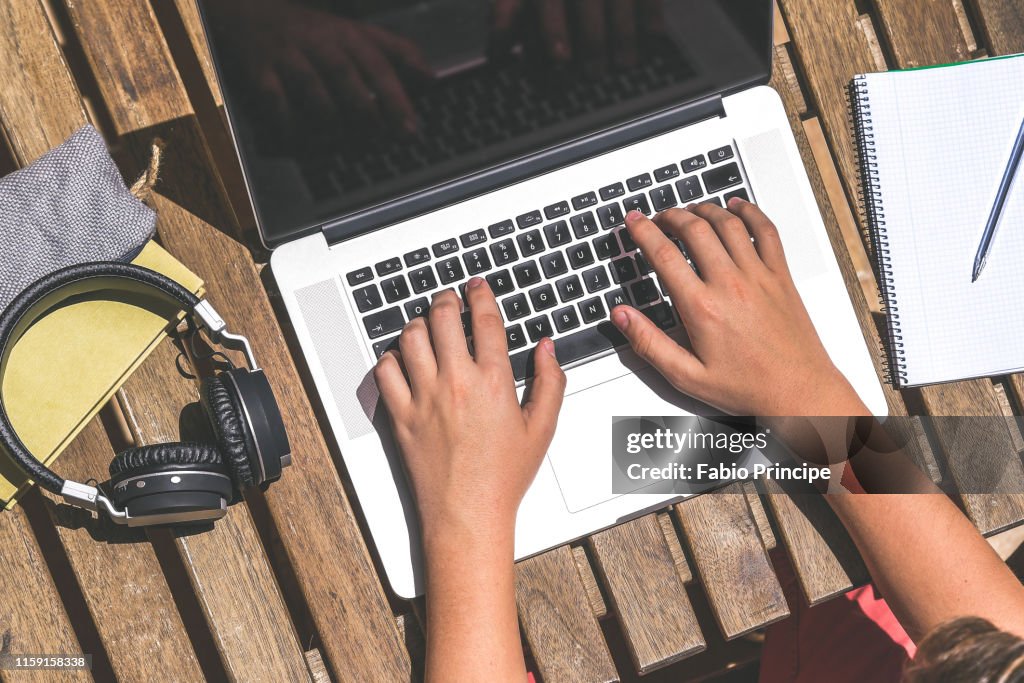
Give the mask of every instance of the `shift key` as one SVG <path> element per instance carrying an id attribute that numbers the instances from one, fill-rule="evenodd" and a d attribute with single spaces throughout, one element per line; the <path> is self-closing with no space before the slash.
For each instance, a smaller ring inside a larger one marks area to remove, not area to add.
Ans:
<path id="1" fill-rule="evenodd" d="M 365 317 L 363 320 L 367 333 L 371 339 L 376 339 L 380 337 L 401 330 L 405 323 L 405 320 L 400 307 L 396 306 Z"/>
<path id="2" fill-rule="evenodd" d="M 703 180 L 709 194 L 715 193 L 721 190 L 742 183 L 742 177 L 738 165 L 734 162 L 726 165 L 713 169 L 702 174 Z"/>

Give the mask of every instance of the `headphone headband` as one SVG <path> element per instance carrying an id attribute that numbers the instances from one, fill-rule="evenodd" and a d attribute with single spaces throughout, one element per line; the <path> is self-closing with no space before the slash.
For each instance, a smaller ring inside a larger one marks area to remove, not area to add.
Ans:
<path id="1" fill-rule="evenodd" d="M 189 315 L 194 315 L 208 331 L 212 341 L 244 351 L 251 366 L 256 369 L 255 361 L 247 340 L 227 332 L 223 321 L 213 308 L 178 283 L 156 272 L 131 264 L 116 262 L 97 262 L 67 267 L 45 276 L 25 289 L 0 316 L 0 384 L 4 375 L 11 351 L 17 342 L 32 325 L 51 310 L 72 297 L 108 290 L 144 296 L 153 299 L 176 313 L 183 310 Z M 47 490 L 94 509 L 101 503 L 113 517 L 118 516 L 106 498 L 100 495 L 95 487 L 66 481 L 43 464 L 30 453 L 16 433 L 0 395 L 0 443 L 29 476 Z"/>

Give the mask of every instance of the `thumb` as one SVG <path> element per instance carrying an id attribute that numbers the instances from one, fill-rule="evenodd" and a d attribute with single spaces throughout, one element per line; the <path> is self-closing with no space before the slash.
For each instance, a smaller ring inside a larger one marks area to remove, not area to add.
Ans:
<path id="1" fill-rule="evenodd" d="M 611 318 L 616 327 L 625 335 L 634 351 L 663 375 L 674 386 L 682 392 L 693 395 L 699 380 L 705 369 L 700 360 L 689 350 L 681 346 L 658 327 L 646 316 L 632 307 L 623 305 L 613 309 Z"/>
<path id="2" fill-rule="evenodd" d="M 553 437 L 559 411 L 563 400 L 566 383 L 566 377 L 555 355 L 554 343 L 546 337 L 539 342 L 533 354 L 534 376 L 527 390 L 522 408 L 528 432 L 537 437 L 549 441 Z"/>

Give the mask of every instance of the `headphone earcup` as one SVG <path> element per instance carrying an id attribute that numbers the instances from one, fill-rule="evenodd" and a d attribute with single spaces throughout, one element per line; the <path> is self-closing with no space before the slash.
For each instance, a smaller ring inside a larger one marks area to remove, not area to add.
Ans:
<path id="1" fill-rule="evenodd" d="M 237 488 L 241 489 L 260 483 L 254 479 L 249 450 L 255 447 L 251 442 L 251 437 L 246 430 L 246 421 L 242 413 L 242 408 L 234 390 L 219 375 L 206 378 L 201 385 L 201 400 L 214 430 L 218 445 Z"/>
<path id="2" fill-rule="evenodd" d="M 130 526 L 141 526 L 161 524 L 178 525 L 208 522 L 223 516 L 226 511 L 226 505 L 233 497 L 234 489 L 221 453 L 214 445 L 194 443 L 169 443 L 127 449 L 115 457 L 109 466 L 111 491 L 110 496 L 115 507 L 128 513 Z"/>

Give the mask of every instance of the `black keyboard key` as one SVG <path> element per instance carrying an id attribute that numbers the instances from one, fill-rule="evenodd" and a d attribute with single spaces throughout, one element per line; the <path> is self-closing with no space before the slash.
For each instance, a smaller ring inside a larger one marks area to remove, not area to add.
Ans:
<path id="1" fill-rule="evenodd" d="M 395 306 L 367 316 L 363 320 L 368 336 L 372 339 L 376 339 L 400 330 L 405 325 L 405 320 L 400 307 Z"/>
<path id="2" fill-rule="evenodd" d="M 372 284 L 352 292 L 359 312 L 364 312 L 378 308 L 383 305 L 379 290 L 376 285 Z"/>
<path id="3" fill-rule="evenodd" d="M 502 305 L 505 311 L 506 319 L 511 322 L 523 318 L 531 313 L 525 294 L 518 293 L 503 300 Z"/>
<path id="4" fill-rule="evenodd" d="M 644 309 L 642 312 L 658 326 L 661 330 L 668 330 L 675 326 L 675 318 L 670 305 L 664 301 Z"/>
<path id="5" fill-rule="evenodd" d="M 627 229 L 623 228 L 617 232 L 624 251 L 629 252 L 636 251 L 638 247 Z"/>
<path id="6" fill-rule="evenodd" d="M 605 260 L 620 255 L 621 252 L 618 241 L 614 233 L 609 233 L 596 238 L 593 242 L 596 255 L 599 260 Z"/>
<path id="7" fill-rule="evenodd" d="M 593 293 L 607 288 L 611 285 L 607 271 L 604 267 L 599 266 L 583 272 L 581 275 L 583 281 L 589 293 Z"/>
<path id="8" fill-rule="evenodd" d="M 605 317 L 605 311 L 604 306 L 600 297 L 594 297 L 578 304 L 583 321 L 586 324 L 592 323 Z"/>
<path id="9" fill-rule="evenodd" d="M 525 327 L 530 339 L 533 343 L 538 343 L 543 337 L 550 337 L 553 333 L 551 325 L 548 317 L 546 315 L 534 318 L 525 323 Z"/>
<path id="10" fill-rule="evenodd" d="M 572 239 L 567 222 L 563 220 L 547 225 L 544 229 L 545 234 L 549 247 L 554 248 L 561 246 L 570 242 Z"/>
<path id="11" fill-rule="evenodd" d="M 678 193 L 680 201 L 684 204 L 688 204 L 704 195 L 703 189 L 697 176 L 689 176 L 675 183 L 676 189 Z"/>
<path id="12" fill-rule="evenodd" d="M 457 240 L 454 237 L 439 243 L 432 245 L 432 250 L 435 256 L 439 258 L 443 257 L 458 251 L 459 247 Z"/>
<path id="13" fill-rule="evenodd" d="M 599 191 L 602 201 L 607 201 L 616 198 L 626 193 L 622 183 L 616 183 L 602 188 Z"/>
<path id="14" fill-rule="evenodd" d="M 577 196 L 572 199 L 572 204 L 575 210 L 579 211 L 596 205 L 598 200 L 595 192 L 590 192 Z"/>
<path id="15" fill-rule="evenodd" d="M 372 271 L 369 267 L 365 267 L 358 270 L 348 273 L 346 277 L 349 285 L 354 286 L 360 285 L 373 279 L 373 275 Z"/>
<path id="16" fill-rule="evenodd" d="M 437 282 L 432 269 L 428 266 L 426 266 L 409 272 L 409 276 L 413 292 L 418 294 L 428 291 L 437 287 Z"/>
<path id="17" fill-rule="evenodd" d="M 570 213 L 569 202 L 563 201 L 553 205 L 545 207 L 544 212 L 545 217 L 550 220 L 564 216 Z"/>
<path id="18" fill-rule="evenodd" d="M 512 277 L 508 270 L 502 270 L 486 276 L 486 279 L 494 295 L 499 296 L 512 292 L 515 287 Z"/>
<path id="19" fill-rule="evenodd" d="M 599 228 L 592 212 L 588 211 L 574 216 L 571 219 L 572 228 L 576 238 L 580 239 L 599 233 Z"/>
<path id="20" fill-rule="evenodd" d="M 430 260 L 430 251 L 426 248 L 421 248 L 403 255 L 406 266 L 411 268 L 424 263 Z"/>
<path id="21" fill-rule="evenodd" d="M 460 318 L 464 335 L 468 340 L 472 335 L 472 319 L 470 311 L 467 310 L 462 312 Z"/>
<path id="22" fill-rule="evenodd" d="M 646 258 L 641 252 L 636 252 L 635 257 L 640 275 L 647 275 L 654 271 L 653 270 Z"/>
<path id="23" fill-rule="evenodd" d="M 458 258 L 452 257 L 436 263 L 436 267 L 438 275 L 442 284 L 449 284 L 463 278 L 464 272 L 461 264 Z"/>
<path id="24" fill-rule="evenodd" d="M 570 265 L 575 270 L 590 265 L 594 262 L 594 255 L 588 243 L 581 243 L 570 246 L 566 251 Z"/>
<path id="25" fill-rule="evenodd" d="M 749 197 L 747 191 L 743 188 L 741 188 L 725 194 L 724 197 L 725 202 L 728 203 L 732 198 L 737 197 L 745 201 L 749 201 Z"/>
<path id="26" fill-rule="evenodd" d="M 556 356 L 560 364 L 567 365 L 604 352 L 628 343 L 625 337 L 609 322 L 605 322 L 593 327 L 579 331 L 561 338 L 555 341 Z"/>
<path id="27" fill-rule="evenodd" d="M 531 349 L 510 355 L 510 361 L 514 376 L 516 382 L 522 381 L 534 374 L 533 367 L 533 355 L 534 351 Z"/>
<path id="28" fill-rule="evenodd" d="M 637 191 L 637 190 L 649 187 L 653 184 L 650 174 L 643 174 L 627 180 L 627 186 L 630 191 Z"/>
<path id="29" fill-rule="evenodd" d="M 706 167 L 707 163 L 703 155 L 698 155 L 693 157 L 686 159 L 681 162 L 682 169 L 684 173 L 691 173 Z"/>
<path id="30" fill-rule="evenodd" d="M 496 239 L 496 238 L 507 235 L 515 231 L 514 223 L 510 220 L 506 220 L 489 226 L 488 231 L 491 237 Z"/>
<path id="31" fill-rule="evenodd" d="M 537 225 L 543 221 L 540 211 L 533 211 L 516 217 L 516 222 L 521 230 L 527 228 Z"/>
<path id="32" fill-rule="evenodd" d="M 552 315 L 556 330 L 561 333 L 574 329 L 580 326 L 580 322 L 575 307 L 569 306 L 555 311 Z"/>
<path id="33" fill-rule="evenodd" d="M 541 253 L 545 250 L 540 230 L 532 230 L 517 236 L 517 241 L 519 245 L 520 251 L 524 258 Z"/>
<path id="34" fill-rule="evenodd" d="M 402 263 L 398 256 L 376 264 L 375 269 L 379 276 L 384 276 L 399 271 L 402 267 Z"/>
<path id="35" fill-rule="evenodd" d="M 649 279 L 645 279 L 634 283 L 631 287 L 631 297 L 635 305 L 640 306 L 650 303 L 658 299 L 660 295 L 658 289 L 654 280 Z"/>
<path id="36" fill-rule="evenodd" d="M 625 215 L 621 208 L 618 204 L 612 204 L 601 207 L 597 211 L 599 220 L 604 229 L 609 229 L 615 226 L 623 224 Z"/>
<path id="37" fill-rule="evenodd" d="M 429 311 L 430 307 L 430 303 L 427 298 L 424 297 L 407 302 L 404 306 L 407 318 L 411 320 L 418 317 L 425 317 Z"/>
<path id="38" fill-rule="evenodd" d="M 742 182 L 742 177 L 738 165 L 734 162 L 708 171 L 702 174 L 703 181 L 709 193 L 715 193 L 719 191 L 738 184 Z"/>
<path id="39" fill-rule="evenodd" d="M 723 203 L 721 199 L 717 197 L 712 197 L 700 203 L 704 204 L 711 203 L 724 208 Z"/>
<path id="40" fill-rule="evenodd" d="M 506 327 L 506 339 L 509 352 L 510 351 L 521 348 L 527 344 L 527 341 L 521 325 L 517 324 Z"/>
<path id="41" fill-rule="evenodd" d="M 653 207 L 656 212 L 659 212 L 669 208 L 677 206 L 678 202 L 675 193 L 670 185 L 664 185 L 650 191 L 650 196 Z"/>
<path id="42" fill-rule="evenodd" d="M 501 266 L 506 265 L 515 261 L 519 258 L 512 239 L 507 239 L 491 245 L 490 249 L 495 266 Z"/>
<path id="43" fill-rule="evenodd" d="M 513 270 L 517 283 L 520 288 L 527 287 L 541 281 L 541 274 L 536 261 L 528 261 L 514 267 Z"/>
<path id="44" fill-rule="evenodd" d="M 469 275 L 476 275 L 491 269 L 492 266 L 485 248 L 479 248 L 464 254 L 463 259 L 465 263 L 467 271 Z"/>
<path id="45" fill-rule="evenodd" d="M 729 159 L 733 158 L 734 154 L 732 147 L 728 145 L 708 152 L 708 157 L 713 165 Z"/>
<path id="46" fill-rule="evenodd" d="M 610 265 L 610 270 L 613 281 L 620 284 L 628 282 L 636 278 L 638 274 L 635 263 L 632 257 L 626 257 L 612 261 Z"/>
<path id="47" fill-rule="evenodd" d="M 482 244 L 486 239 L 486 234 L 483 229 L 479 229 L 465 234 L 460 237 L 460 240 L 463 247 L 468 248 Z"/>
<path id="48" fill-rule="evenodd" d="M 393 349 L 398 350 L 398 341 L 399 337 L 395 336 L 385 340 L 378 341 L 373 344 L 373 349 L 376 357 L 379 358 L 387 351 Z"/>
<path id="49" fill-rule="evenodd" d="M 680 172 L 678 167 L 676 164 L 672 164 L 655 170 L 653 174 L 655 182 L 664 182 L 672 178 L 679 176 Z"/>
<path id="50" fill-rule="evenodd" d="M 381 288 L 388 303 L 392 303 L 409 297 L 410 293 L 408 285 L 404 276 L 400 275 L 393 278 L 386 280 L 381 283 Z"/>
<path id="51" fill-rule="evenodd" d="M 553 289 L 548 283 L 539 287 L 532 289 L 529 293 L 531 301 L 535 310 L 539 312 L 554 307 L 557 303 Z"/>
<path id="52" fill-rule="evenodd" d="M 584 295 L 584 290 L 579 278 L 575 275 L 570 276 L 556 281 L 556 287 L 558 291 L 561 301 L 568 302 L 580 298 Z"/>
<path id="53" fill-rule="evenodd" d="M 547 278 L 553 278 L 568 272 L 568 266 L 564 254 L 560 251 L 545 255 L 540 258 L 540 263 L 544 273 Z"/>
<path id="54" fill-rule="evenodd" d="M 620 288 L 617 288 L 604 294 L 609 311 L 620 305 L 630 305 L 630 300 L 624 289 Z"/>
<path id="55" fill-rule="evenodd" d="M 646 215 L 651 215 L 651 210 L 646 195 L 641 194 L 639 195 L 635 195 L 623 200 L 623 205 L 625 213 L 636 210 Z"/>

